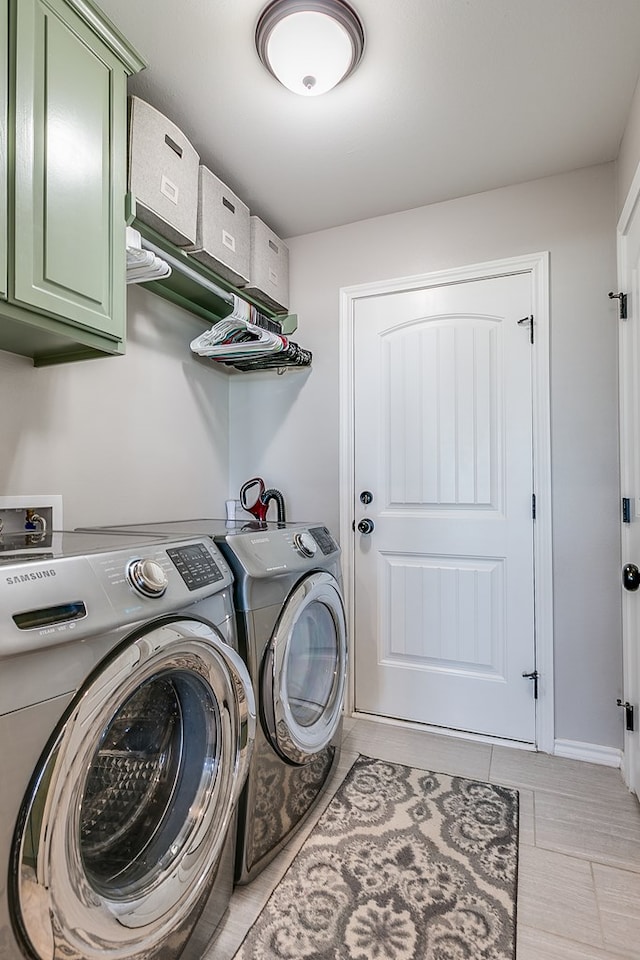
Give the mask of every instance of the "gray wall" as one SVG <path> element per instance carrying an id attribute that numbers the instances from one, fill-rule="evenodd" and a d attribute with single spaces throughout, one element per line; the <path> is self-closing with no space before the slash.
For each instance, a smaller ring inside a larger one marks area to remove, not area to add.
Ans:
<path id="1" fill-rule="evenodd" d="M 616 177 L 613 163 L 291 239 L 291 306 L 300 314 L 299 341 L 314 351 L 313 371 L 233 379 L 230 387 L 231 486 L 236 489 L 242 480 L 257 473 L 286 494 L 292 519 L 323 519 L 337 531 L 339 520 L 339 382 L 339 289 L 343 287 L 546 250 L 550 251 L 551 301 L 551 375 L 555 604 L 556 738 L 617 747 L 622 745 L 621 717 L 614 700 L 621 695 L 620 559 L 617 418 L 617 312 L 606 296 L 615 284 Z"/>
<path id="2" fill-rule="evenodd" d="M 620 147 L 617 163 L 617 213 L 620 214 L 624 205 L 630 187 L 640 160 L 640 81 L 639 79 L 632 101 L 624 135 Z"/>
<path id="3" fill-rule="evenodd" d="M 137 286 L 129 290 L 127 355 L 45 368 L 33 368 L 31 361 L 0 351 L 0 494 L 63 494 L 64 527 L 95 524 L 223 514 L 228 482 L 228 375 L 192 358 L 188 342 L 204 330 L 201 322 Z"/>

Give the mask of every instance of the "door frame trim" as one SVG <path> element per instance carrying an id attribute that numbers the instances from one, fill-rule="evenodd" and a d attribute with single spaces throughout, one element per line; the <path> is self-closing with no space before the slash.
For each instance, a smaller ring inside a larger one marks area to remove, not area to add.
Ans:
<path id="1" fill-rule="evenodd" d="M 632 596 L 621 588 L 622 630 L 622 682 L 624 699 L 636 704 L 640 691 L 638 687 L 638 653 L 631 638 L 637 635 L 638 625 L 637 603 L 632 603 Z M 618 330 L 619 422 L 620 497 L 630 495 L 627 470 L 628 464 L 622 460 L 626 434 L 631 428 L 628 421 L 630 408 L 629 393 L 633 392 L 634 385 L 624 379 L 626 364 L 623 321 L 619 321 Z M 616 234 L 616 251 L 618 290 L 626 291 L 628 264 L 627 238 L 631 222 L 640 205 L 640 164 L 630 185 L 617 225 Z M 631 785 L 637 782 L 638 776 L 636 752 L 632 748 L 631 733 L 624 729 L 624 736 L 621 768 L 624 781 L 632 789 Z M 621 523 L 620 554 L 620 570 L 625 562 L 625 525 Z"/>
<path id="2" fill-rule="evenodd" d="M 527 273 L 531 274 L 532 306 L 535 322 L 535 339 L 532 358 L 534 490 L 536 494 L 537 517 L 533 526 L 535 591 L 534 598 L 536 668 L 541 676 L 536 714 L 536 745 L 539 750 L 552 754 L 554 750 L 553 601 L 550 397 L 549 272 L 549 252 L 543 252 L 475 264 L 435 272 L 344 287 L 340 289 L 340 353 L 339 372 L 340 446 L 340 531 L 345 595 L 349 636 L 355 637 L 354 577 L 355 573 L 355 539 L 353 533 L 355 494 L 355 410 L 354 342 L 355 336 L 355 308 L 358 300 L 379 295 L 420 289 L 441 285 Z M 349 676 L 345 705 L 346 714 L 354 713 L 354 650 L 349 644 Z"/>

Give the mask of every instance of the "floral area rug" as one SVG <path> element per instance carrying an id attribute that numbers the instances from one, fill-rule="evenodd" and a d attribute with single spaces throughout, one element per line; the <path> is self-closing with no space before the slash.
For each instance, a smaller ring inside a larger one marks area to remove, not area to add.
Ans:
<path id="1" fill-rule="evenodd" d="M 435 773 L 361 756 L 359 757 L 247 935 L 234 960 L 513 960 L 515 953 L 515 928 L 518 846 L 518 791 L 494 785 Z"/>

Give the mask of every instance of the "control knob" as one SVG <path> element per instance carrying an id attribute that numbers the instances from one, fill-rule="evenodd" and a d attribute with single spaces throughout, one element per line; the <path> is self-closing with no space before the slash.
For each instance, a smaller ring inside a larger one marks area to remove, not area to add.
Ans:
<path id="1" fill-rule="evenodd" d="M 150 559 L 138 559 L 130 562 L 127 569 L 127 576 L 132 586 L 143 596 L 156 598 L 160 597 L 166 592 L 169 582 L 165 571 L 159 563 Z"/>
<path id="2" fill-rule="evenodd" d="M 295 534 L 293 540 L 294 547 L 301 556 L 307 558 L 313 557 L 317 551 L 317 546 L 316 542 L 309 532 L 303 531 Z"/>

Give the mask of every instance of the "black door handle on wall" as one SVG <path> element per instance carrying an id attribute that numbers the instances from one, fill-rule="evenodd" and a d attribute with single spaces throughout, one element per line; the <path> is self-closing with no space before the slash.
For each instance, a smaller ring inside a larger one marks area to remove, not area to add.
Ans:
<path id="1" fill-rule="evenodd" d="M 640 571 L 637 565 L 629 563 L 623 567 L 622 576 L 622 582 L 625 589 L 629 591 L 636 591 L 640 586 Z"/>
<path id="2" fill-rule="evenodd" d="M 375 528 L 374 522 L 368 518 L 365 518 L 360 521 L 357 526 L 358 530 L 361 534 L 368 535 L 372 533 Z"/>

